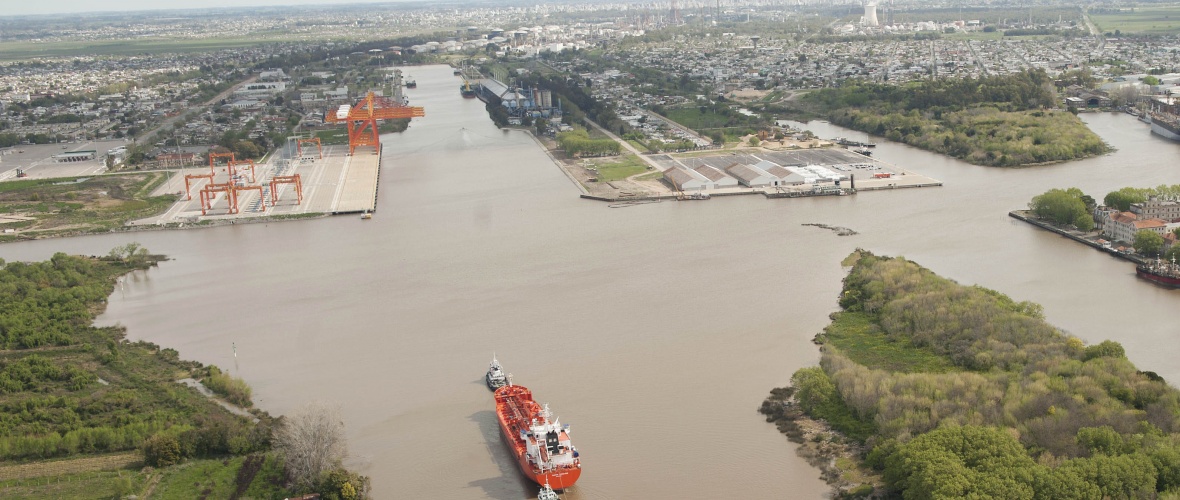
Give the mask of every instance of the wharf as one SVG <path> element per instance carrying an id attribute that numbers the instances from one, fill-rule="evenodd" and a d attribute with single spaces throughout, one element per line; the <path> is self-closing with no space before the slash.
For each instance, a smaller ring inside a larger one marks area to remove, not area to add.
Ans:
<path id="1" fill-rule="evenodd" d="M 152 195 L 179 193 L 181 198 L 163 214 L 132 222 L 132 226 L 181 224 L 203 222 L 232 222 L 273 217 L 305 217 L 314 214 L 351 214 L 375 211 L 381 161 L 379 152 L 367 148 L 356 151 L 355 155 L 348 155 L 348 146 L 324 146 L 322 158 L 292 159 L 275 159 L 257 166 L 257 182 L 248 183 L 259 186 L 261 190 L 242 192 L 239 202 L 239 213 L 231 214 L 229 204 L 224 195 L 220 195 L 214 200 L 212 208 L 203 215 L 197 193 L 208 183 L 208 179 L 196 179 L 190 186 L 191 200 L 185 196 L 185 174 L 208 174 L 208 166 L 176 171 L 169 180 L 158 188 Z M 279 184 L 272 196 L 269 180 L 275 176 L 290 176 L 296 174 L 300 176 L 303 190 L 301 203 L 294 185 Z M 229 182 L 229 177 L 224 167 L 217 167 L 215 179 L 219 182 Z M 272 204 L 272 197 L 278 200 Z"/>
<path id="2" fill-rule="evenodd" d="M 1048 231 L 1052 232 L 1088 246 L 1118 258 L 1133 262 L 1138 265 L 1145 263 L 1144 259 L 1134 255 L 1120 252 L 1112 248 L 1106 247 L 1076 231 L 1070 231 L 1036 219 L 1028 215 L 1027 211 L 1010 211 L 1009 216 Z"/>

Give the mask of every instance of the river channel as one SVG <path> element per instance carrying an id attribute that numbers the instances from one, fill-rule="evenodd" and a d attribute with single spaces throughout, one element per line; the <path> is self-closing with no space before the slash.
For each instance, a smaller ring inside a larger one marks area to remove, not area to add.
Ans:
<path id="1" fill-rule="evenodd" d="M 132 240 L 174 259 L 124 280 L 99 323 L 126 325 L 130 337 L 178 349 L 182 357 L 221 366 L 244 378 L 254 389 L 257 405 L 274 414 L 287 413 L 315 399 L 339 405 L 347 427 L 353 468 L 372 477 L 375 498 L 518 499 L 534 497 L 537 490 L 523 479 L 497 432 L 491 394 L 480 380 L 494 353 L 510 372 L 567 424 L 583 459 L 583 478 L 562 498 L 820 498 L 828 491 L 814 470 L 756 410 L 770 388 L 787 384 L 793 370 L 816 363 L 819 351 L 809 340 L 829 321 L 844 272 L 839 262 L 856 247 L 908 258 L 964 284 L 978 284 L 1043 304 L 1049 321 L 1088 342 L 1117 339 L 1140 368 L 1180 381 L 1176 315 L 1180 294 L 1135 279 L 1133 265 L 1006 217 L 1049 187 L 1078 187 L 1098 199 L 1117 187 L 1180 183 L 1179 146 L 1151 135 L 1145 125 L 1126 115 L 1090 114 L 1082 118 L 1117 151 L 1107 156 L 1063 164 L 1010 170 L 975 166 L 898 144 L 881 143 L 875 154 L 884 160 L 945 182 L 943 187 L 869 192 L 853 196 L 771 200 L 751 195 L 617 208 L 578 198 L 578 191 L 528 135 L 495 129 L 478 100 L 463 100 L 450 67 L 411 67 L 419 86 L 406 93 L 427 112 L 404 133 L 385 136 L 378 209 L 372 220 L 349 217 L 180 231 L 129 233 L 0 245 L 0 256 L 8 260 L 44 260 L 56 252 L 100 254 Z M 821 123 L 806 126 L 822 137 L 844 136 L 864 140 L 867 136 Z M 844 237 L 803 223 L 822 223 L 855 229 L 860 234 Z"/>

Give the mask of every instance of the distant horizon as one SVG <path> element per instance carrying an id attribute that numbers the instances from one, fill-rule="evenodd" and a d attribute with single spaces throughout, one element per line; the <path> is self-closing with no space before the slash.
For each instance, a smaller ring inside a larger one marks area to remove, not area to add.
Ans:
<path id="1" fill-rule="evenodd" d="M 393 3 L 411 3 L 423 0 L 244 0 L 240 1 L 226 0 L 187 0 L 183 3 L 164 0 L 113 0 L 103 3 L 97 3 L 90 0 L 51 0 L 47 2 L 24 2 L 7 5 L 0 17 L 76 14 L 180 10 L 293 6 L 366 4 Z"/>

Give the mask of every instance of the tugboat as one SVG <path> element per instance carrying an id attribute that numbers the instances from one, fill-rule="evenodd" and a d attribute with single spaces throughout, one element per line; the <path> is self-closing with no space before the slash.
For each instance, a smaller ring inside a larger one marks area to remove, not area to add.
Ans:
<path id="1" fill-rule="evenodd" d="M 570 427 L 559 423 L 559 419 L 550 420 L 552 416 L 547 405 L 543 406 L 534 401 L 530 390 L 522 386 L 510 384 L 495 390 L 496 412 L 504 439 L 517 459 L 520 468 L 524 475 L 537 484 L 559 491 L 573 486 L 581 474 L 579 453 L 569 439 Z"/>
<path id="2" fill-rule="evenodd" d="M 547 482 L 541 489 L 538 494 L 537 500 L 560 500 L 560 498 L 556 492 L 552 489 Z"/>
<path id="3" fill-rule="evenodd" d="M 1174 288 L 1180 288 L 1180 266 L 1177 265 L 1174 259 L 1170 262 L 1157 258 L 1154 262 L 1149 261 L 1139 265 L 1136 268 L 1137 276 L 1144 279 L 1166 286 Z"/>
<path id="4" fill-rule="evenodd" d="M 411 76 L 404 84 L 406 88 L 415 88 L 417 87 L 416 80 L 414 80 L 412 76 Z"/>
<path id="5" fill-rule="evenodd" d="M 485 381 L 490 390 L 495 390 L 508 384 L 508 380 L 507 377 L 497 359 L 493 355 L 493 360 L 490 364 L 489 368 L 485 376 Z"/>

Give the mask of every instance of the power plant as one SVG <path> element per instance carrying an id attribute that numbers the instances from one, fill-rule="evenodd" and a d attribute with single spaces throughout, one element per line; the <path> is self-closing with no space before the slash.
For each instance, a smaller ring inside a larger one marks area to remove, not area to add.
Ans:
<path id="1" fill-rule="evenodd" d="M 865 12 L 864 13 L 864 26 L 874 27 L 879 26 L 876 14 L 877 3 L 870 1 L 864 5 Z"/>

